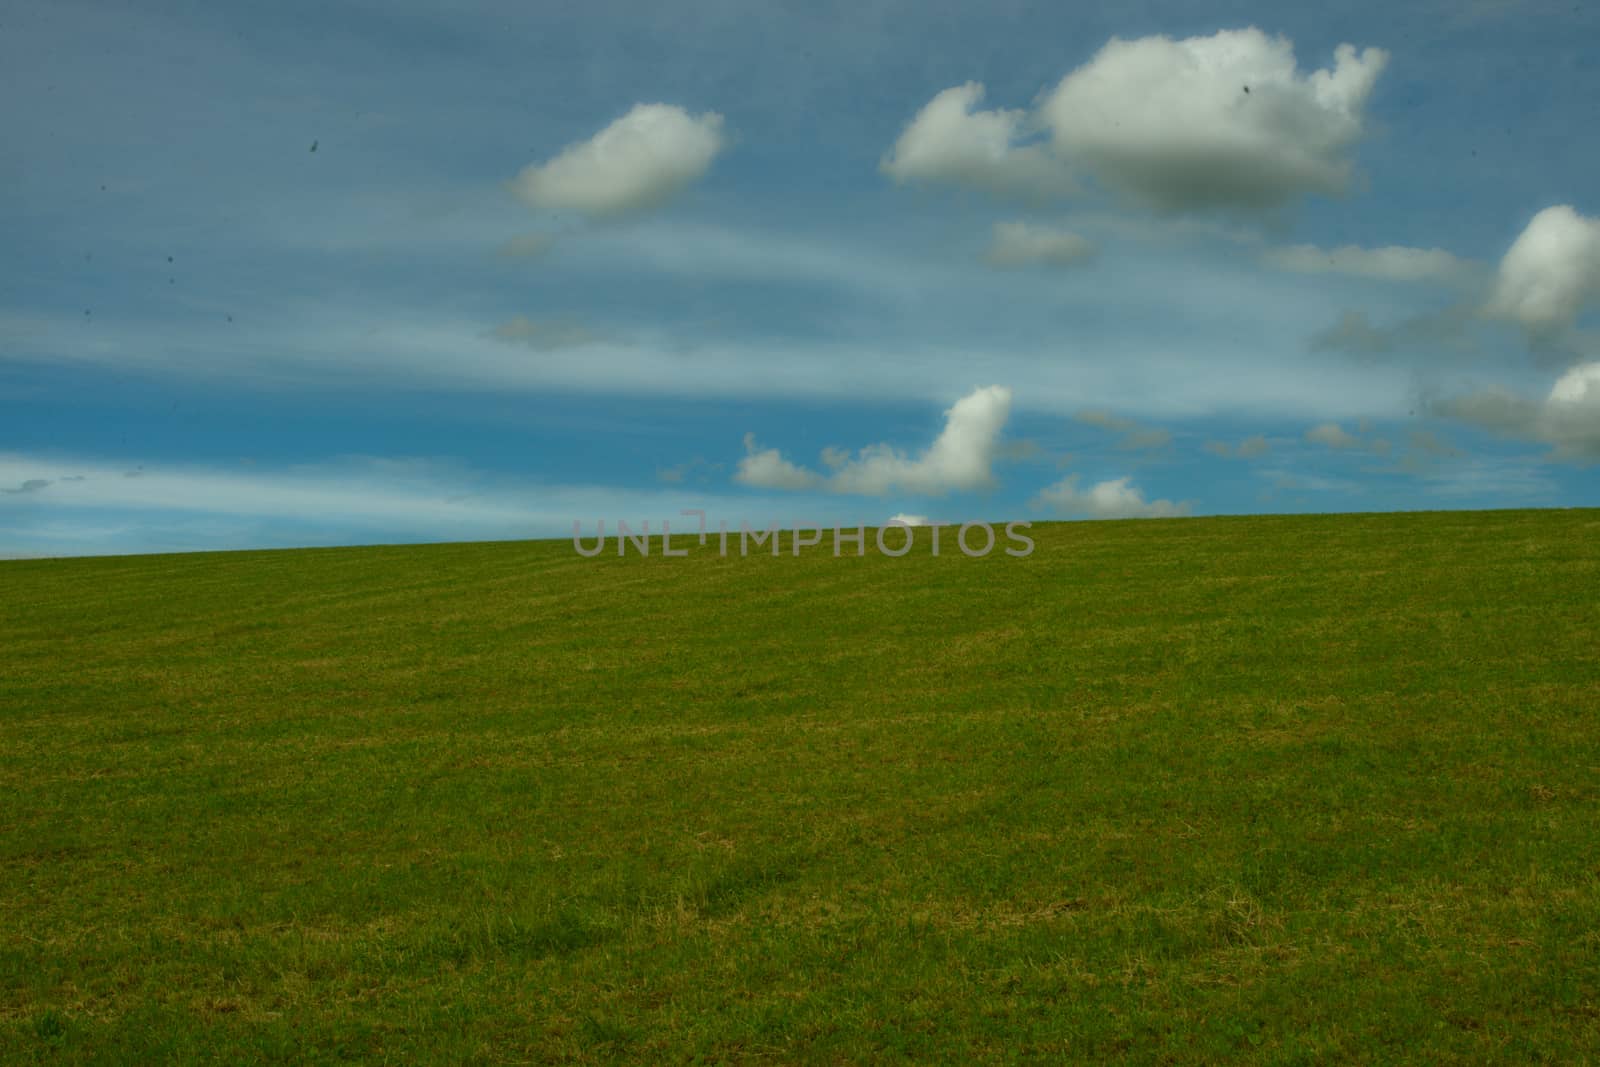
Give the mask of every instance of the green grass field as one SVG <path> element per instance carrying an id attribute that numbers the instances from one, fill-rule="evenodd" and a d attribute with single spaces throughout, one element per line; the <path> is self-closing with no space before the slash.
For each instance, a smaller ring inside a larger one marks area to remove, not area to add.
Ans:
<path id="1" fill-rule="evenodd" d="M 473 1061 L 1059 1062 L 1097 1057 L 1159 1062 L 1584 1062 L 1600 1043 L 1600 510 L 1232 518 L 1036 525 L 1030 559 L 910 556 L 833 559 L 827 542 L 796 557 L 578 558 L 570 541 L 0 562 L 0 1060 L 30 1062 L 380 1058 Z"/>

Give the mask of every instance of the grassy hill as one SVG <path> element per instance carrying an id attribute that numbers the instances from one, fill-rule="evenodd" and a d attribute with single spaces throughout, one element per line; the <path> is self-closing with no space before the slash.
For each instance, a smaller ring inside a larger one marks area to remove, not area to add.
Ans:
<path id="1" fill-rule="evenodd" d="M 1031 558 L 940 556 L 833 558 L 828 542 L 795 556 L 577 557 L 570 541 L 0 562 L 0 1059 L 20 1061 L 387 1057 L 463 1061 L 1058 1061 L 1095 1056 L 1192 1063 L 1243 1055 L 1273 1062 L 1581 1061 L 1600 1041 L 1600 511 L 1233 518 L 1036 525 Z"/>

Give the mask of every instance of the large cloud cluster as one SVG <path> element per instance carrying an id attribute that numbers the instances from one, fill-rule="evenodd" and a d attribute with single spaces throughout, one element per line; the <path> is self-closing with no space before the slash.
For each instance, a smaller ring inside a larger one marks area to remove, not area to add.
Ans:
<path id="1" fill-rule="evenodd" d="M 1300 72 L 1290 40 L 1250 28 L 1179 40 L 1164 36 L 1113 40 L 1043 96 L 1033 114 L 1017 110 L 974 110 L 985 90 L 975 82 L 943 91 L 917 114 L 881 164 L 896 181 L 942 181 L 1037 195 L 1071 193 L 1078 175 L 1088 175 L 1115 194 L 1165 213 L 1226 209 L 1251 212 L 1275 209 L 1307 193 L 1342 195 L 1352 183 L 1351 151 L 1364 133 L 1363 109 L 1388 57 L 1381 49 L 1339 45 L 1331 68 Z M 1037 131 L 1045 140 L 1028 140 Z"/>

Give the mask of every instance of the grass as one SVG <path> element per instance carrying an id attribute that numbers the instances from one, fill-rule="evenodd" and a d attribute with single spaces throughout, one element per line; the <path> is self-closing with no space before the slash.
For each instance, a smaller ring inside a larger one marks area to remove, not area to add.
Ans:
<path id="1" fill-rule="evenodd" d="M 1600 1044 L 1600 511 L 1231 518 L 1039 525 L 1031 558 L 879 557 L 786 556 L 580 559 L 567 541 L 9 562 L 0 565 L 0 1058 L 8 1062 L 331 1059 L 474 1061 L 1055 1062 L 1117 1056 L 1141 1062 L 1586 1062 Z"/>

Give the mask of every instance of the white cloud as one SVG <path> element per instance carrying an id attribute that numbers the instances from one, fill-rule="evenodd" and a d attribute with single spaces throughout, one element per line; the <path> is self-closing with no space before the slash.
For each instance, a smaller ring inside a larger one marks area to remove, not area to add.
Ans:
<path id="1" fill-rule="evenodd" d="M 663 104 L 639 104 L 587 141 L 570 145 L 548 162 L 527 166 L 512 183 L 517 194 L 533 206 L 603 217 L 637 212 L 657 207 L 704 174 L 723 146 L 722 115 L 708 112 L 694 117 L 678 106 Z"/>
<path id="2" fill-rule="evenodd" d="M 1531 338 L 1552 339 L 1570 330 L 1585 307 L 1600 298 L 1600 219 L 1584 217 L 1565 204 L 1542 209 L 1529 223 L 1500 261 L 1495 285 L 1485 307 L 1486 314 L 1519 323 Z"/>
<path id="3" fill-rule="evenodd" d="M 1092 518 L 1102 519 L 1175 517 L 1190 514 L 1190 502 L 1175 503 L 1165 498 L 1147 502 L 1141 490 L 1131 484 L 1131 478 L 1127 476 L 1098 483 L 1086 491 L 1078 489 L 1079 476 L 1074 474 L 1040 491 L 1035 498 L 1035 503 L 1051 507 L 1063 514 L 1085 515 Z"/>
<path id="4" fill-rule="evenodd" d="M 1432 402 L 1435 412 L 1469 422 L 1500 434 L 1543 442 L 1552 446 L 1558 458 L 1584 460 L 1600 458 L 1600 361 L 1575 365 L 1559 377 L 1541 403 L 1497 386 Z"/>
<path id="5" fill-rule="evenodd" d="M 856 457 L 838 468 L 829 482 L 837 491 L 875 495 L 895 489 L 918 493 L 939 494 L 947 491 L 984 489 L 993 486 L 992 466 L 1001 433 L 1009 415 L 1012 391 L 999 385 L 977 389 L 945 411 L 946 425 L 929 450 L 912 460 L 885 443 L 863 448 Z"/>
<path id="6" fill-rule="evenodd" d="M 754 487 L 793 490 L 818 487 L 824 482 L 820 475 L 797 466 L 785 459 L 777 449 L 759 449 L 753 433 L 747 433 L 744 438 L 744 446 L 747 454 L 740 462 L 734 476 L 736 482 Z"/>
<path id="7" fill-rule="evenodd" d="M 1571 368 L 1555 383 L 1542 408 L 1539 424 L 1540 437 L 1554 445 L 1563 456 L 1600 457 L 1600 362 L 1591 362 Z"/>
<path id="8" fill-rule="evenodd" d="M 1336 423 L 1325 423 L 1315 426 L 1306 432 L 1305 437 L 1307 441 L 1324 445 L 1331 448 L 1344 450 L 1359 447 L 1361 443 L 1360 439 L 1349 433 Z"/>
<path id="9" fill-rule="evenodd" d="M 992 240 L 986 259 L 991 265 L 999 267 L 1015 267 L 1035 264 L 1061 266 L 1077 264 L 1093 257 L 1096 252 L 1096 244 L 1073 232 L 1028 225 L 1022 222 L 995 223 Z"/>
<path id="10" fill-rule="evenodd" d="M 939 92 L 914 118 L 879 165 L 881 170 L 899 183 L 944 182 L 973 186 L 1001 194 L 1039 198 L 1070 193 L 1074 187 L 1064 166 L 1041 145 L 1018 145 L 1026 133 L 1026 113 L 1021 110 L 974 110 L 984 97 L 984 86 L 971 82 Z"/>
<path id="11" fill-rule="evenodd" d="M 1441 249 L 1424 249 L 1401 246 L 1366 248 L 1349 245 L 1328 249 L 1302 244 L 1266 250 L 1263 254 L 1263 260 L 1274 267 L 1299 273 L 1332 273 L 1386 281 L 1456 283 L 1467 279 L 1474 271 L 1474 265 Z"/>
<path id="12" fill-rule="evenodd" d="M 891 523 L 898 523 L 914 527 L 921 527 L 929 525 L 929 521 L 928 516 L 902 513 L 898 513 L 887 520 Z"/>
<path id="13" fill-rule="evenodd" d="M 1381 49 L 1338 46 L 1333 68 L 1300 73 L 1290 40 L 1250 28 L 1179 40 L 1160 35 L 1132 40 L 1113 38 L 1087 64 L 1067 76 L 1042 102 L 1038 116 L 1052 132 L 1052 145 L 1064 160 L 1091 171 L 1106 187 L 1162 211 L 1275 208 L 1307 193 L 1343 194 L 1351 184 L 1350 151 L 1363 134 L 1363 106 L 1388 57 Z"/>
<path id="14" fill-rule="evenodd" d="M 1009 415 L 1011 391 L 1003 386 L 989 386 L 972 391 L 945 412 L 946 426 L 928 449 L 913 459 L 889 444 L 871 444 L 852 456 L 837 448 L 824 449 L 823 462 L 833 470 L 828 478 L 792 464 L 775 449 L 759 450 L 751 433 L 745 437 L 746 454 L 734 478 L 745 485 L 781 489 L 824 488 L 837 493 L 881 495 L 894 490 L 925 495 L 940 495 L 950 491 L 987 489 L 994 485 L 992 466 L 999 448 L 999 437 Z"/>
<path id="15" fill-rule="evenodd" d="M 1551 406 L 1560 411 L 1593 411 L 1600 414 L 1600 363 L 1589 363 L 1570 368 L 1554 385 L 1546 402 Z"/>

